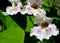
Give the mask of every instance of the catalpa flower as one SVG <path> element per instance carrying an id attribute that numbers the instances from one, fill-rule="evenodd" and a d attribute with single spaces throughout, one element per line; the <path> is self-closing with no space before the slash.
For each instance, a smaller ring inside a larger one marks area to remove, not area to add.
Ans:
<path id="1" fill-rule="evenodd" d="M 8 6 L 6 9 L 6 13 L 10 15 L 17 14 L 19 12 L 20 12 L 22 6 L 21 2 L 20 4 L 17 0 L 12 0 L 12 6 Z"/>
<path id="2" fill-rule="evenodd" d="M 30 5 L 32 5 L 30 6 L 36 9 L 42 6 L 43 4 L 42 0 L 27 0 L 27 3 Z"/>
<path id="3" fill-rule="evenodd" d="M 34 16 L 40 15 L 41 16 L 42 16 L 44 15 L 45 17 L 46 13 L 44 9 L 39 9 L 41 8 L 36 9 L 32 8 L 32 12 Z"/>
<path id="4" fill-rule="evenodd" d="M 23 15 L 27 13 L 30 15 L 32 15 L 31 6 L 30 5 L 26 5 L 25 7 L 24 5 L 24 9 L 21 11 L 21 15 L 22 13 Z"/>
<path id="5" fill-rule="evenodd" d="M 37 15 L 35 19 L 34 24 L 41 25 L 42 22 L 45 21 L 50 24 L 52 23 L 53 19 L 54 18 L 48 17 L 45 15 Z"/>
<path id="6" fill-rule="evenodd" d="M 40 7 L 42 3 L 42 0 L 37 0 L 39 1 L 35 0 L 27 0 L 27 5 L 23 7 L 25 7 L 24 11 L 20 12 L 23 14 L 28 13 L 30 15 L 34 14 L 32 15 L 36 16 L 38 14 L 43 15 L 47 14 L 46 13 L 44 9 L 40 9 L 39 5 Z M 36 1 L 37 1 L 37 2 L 36 3 Z"/>
<path id="7" fill-rule="evenodd" d="M 18 7 L 14 7 L 10 6 L 6 8 L 6 13 L 8 13 L 10 15 L 16 14 L 20 11 Z"/>
<path id="8" fill-rule="evenodd" d="M 48 24 L 47 22 L 43 22 L 40 26 L 36 26 L 31 29 L 30 36 L 37 36 L 35 37 L 41 41 L 44 39 L 48 39 L 47 40 L 52 36 L 57 36 L 59 34 L 59 30 L 57 28 L 55 24 Z"/>
<path id="9" fill-rule="evenodd" d="M 35 9 L 30 6 L 31 5 L 27 5 L 26 4 L 25 9 L 23 12 L 27 13 L 31 15 L 34 14 L 32 15 L 37 16 L 37 14 L 42 15 L 46 15 L 46 13 L 44 9 L 39 9 L 41 8 Z"/>

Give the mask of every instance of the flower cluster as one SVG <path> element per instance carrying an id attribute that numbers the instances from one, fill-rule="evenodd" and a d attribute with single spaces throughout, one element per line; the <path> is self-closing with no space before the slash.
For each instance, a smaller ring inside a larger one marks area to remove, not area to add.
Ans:
<path id="1" fill-rule="evenodd" d="M 36 38 L 42 41 L 44 39 L 48 39 L 52 36 L 57 36 L 58 33 L 59 35 L 59 30 L 58 30 L 56 25 L 54 24 L 52 24 L 53 18 L 47 17 L 46 14 L 45 10 L 41 8 L 43 4 L 42 0 L 26 0 L 26 3 L 28 4 L 25 5 L 24 6 L 20 0 L 9 0 L 10 3 L 11 1 L 12 6 L 8 6 L 6 9 L 6 12 L 4 13 L 7 13 L 9 15 L 17 14 L 19 12 L 24 15 L 26 14 L 26 13 L 30 15 L 34 15 L 35 17 L 34 25 L 35 24 L 39 25 L 37 26 L 35 26 L 31 29 L 30 36 L 34 36 L 32 35 L 36 36 Z M 7 14 L 5 14 L 5 15 L 6 15 Z"/>
<path id="2" fill-rule="evenodd" d="M 6 13 L 9 15 L 14 15 L 15 13 L 15 15 L 19 12 L 24 15 L 27 13 L 27 14 L 32 15 L 32 13 L 35 17 L 37 14 L 41 14 L 45 15 L 45 13 L 44 9 L 39 8 L 41 7 L 43 3 L 42 4 L 42 0 L 37 0 L 39 1 L 35 0 L 26 0 L 26 3 L 28 4 L 25 5 L 24 6 L 20 0 L 9 0 L 10 3 L 11 1 L 12 6 L 8 6 L 6 9 L 6 10 L 5 14 Z"/>
<path id="3" fill-rule="evenodd" d="M 12 6 L 8 6 L 6 9 L 6 13 L 9 15 L 17 14 L 17 13 L 21 11 L 22 3 L 21 4 L 20 0 L 9 0 L 10 3 L 11 1 Z"/>
<path id="4" fill-rule="evenodd" d="M 34 25 L 35 24 L 38 26 L 35 26 L 31 29 L 30 36 L 34 36 L 32 35 L 37 36 L 35 37 L 41 41 L 44 39 L 48 39 L 52 36 L 57 36 L 59 34 L 59 30 L 58 30 L 56 25 L 54 24 L 52 24 L 53 18 L 47 17 L 48 16 L 41 14 L 43 15 L 38 14 L 35 19 Z M 43 13 L 43 12 L 42 11 L 42 13 Z"/>
<path id="5" fill-rule="evenodd" d="M 53 36 L 57 36 L 58 33 L 59 35 L 59 30 L 57 28 L 55 24 L 50 24 L 46 27 L 38 26 L 36 26 L 31 29 L 30 36 L 31 36 L 35 35 L 37 39 L 39 39 L 41 41 L 44 39 L 49 39 L 53 34 Z"/>

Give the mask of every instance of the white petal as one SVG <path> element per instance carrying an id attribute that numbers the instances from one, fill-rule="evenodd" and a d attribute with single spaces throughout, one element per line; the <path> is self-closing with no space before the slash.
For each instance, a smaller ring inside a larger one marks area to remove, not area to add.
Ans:
<path id="1" fill-rule="evenodd" d="M 53 19 L 54 18 L 46 17 L 46 15 L 43 19 L 43 21 L 45 21 L 49 23 L 49 24 L 52 23 Z"/>
<path id="2" fill-rule="evenodd" d="M 30 36 L 36 35 L 35 36 L 40 35 L 38 34 L 39 30 L 38 32 L 40 26 L 36 27 L 34 27 L 31 29 Z"/>
<path id="3" fill-rule="evenodd" d="M 43 9 L 39 9 L 41 8 L 37 9 L 36 9 L 32 11 L 33 15 L 36 16 L 37 16 L 37 14 L 41 17 L 45 16 L 46 14 L 45 10 Z"/>
<path id="4" fill-rule="evenodd" d="M 57 36 L 59 34 L 59 30 L 57 28 L 55 24 L 50 24 L 49 26 L 51 34 L 54 36 Z"/>
<path id="5" fill-rule="evenodd" d="M 53 36 L 57 36 L 59 33 L 59 31 L 57 30 L 52 33 Z"/>
<path id="6" fill-rule="evenodd" d="M 8 1 L 12 3 L 15 2 L 19 3 L 21 1 L 19 0 L 10 0 Z"/>
<path id="7" fill-rule="evenodd" d="M 23 15 L 27 14 L 26 13 L 26 11 L 20 10 L 20 13 Z"/>
<path id="8" fill-rule="evenodd" d="M 43 4 L 42 0 L 27 0 L 27 3 L 28 1 L 31 6 L 33 3 L 35 3 L 39 6 L 43 5 Z"/>
<path id="9" fill-rule="evenodd" d="M 35 27 L 33 27 L 30 33 L 30 36 L 34 36 L 32 35 L 36 36 L 36 38 L 42 41 L 44 38 L 45 30 L 41 30 L 43 31 L 39 30 L 42 28 L 39 26 Z"/>
<path id="10" fill-rule="evenodd" d="M 5 12 L 2 12 L 2 14 L 6 16 L 7 15 L 9 15 Z"/>
<path id="11" fill-rule="evenodd" d="M 25 10 L 28 14 L 32 14 L 31 10 L 31 6 L 29 5 L 27 5 Z"/>
<path id="12" fill-rule="evenodd" d="M 17 14 L 20 10 L 20 8 L 16 6 L 17 7 L 8 6 L 6 9 L 6 13 L 8 13 L 10 15 Z"/>
<path id="13" fill-rule="evenodd" d="M 46 13 L 44 9 L 40 9 L 41 14 L 44 14 L 45 16 Z"/>

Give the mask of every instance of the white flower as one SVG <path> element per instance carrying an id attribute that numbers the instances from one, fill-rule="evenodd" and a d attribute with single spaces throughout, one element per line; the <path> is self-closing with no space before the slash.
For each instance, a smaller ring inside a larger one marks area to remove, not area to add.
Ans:
<path id="1" fill-rule="evenodd" d="M 21 11 L 22 4 L 21 3 L 17 3 L 17 4 L 16 6 L 14 1 L 12 4 L 12 6 L 8 6 L 6 9 L 6 13 L 9 15 L 17 14 L 17 13 Z"/>
<path id="2" fill-rule="evenodd" d="M 21 11 L 27 13 L 30 15 L 34 14 L 32 15 L 36 16 L 38 15 L 41 16 L 45 16 L 46 14 L 45 10 L 43 9 L 39 9 L 41 8 L 35 9 L 30 6 L 31 5 L 26 5 L 24 11 Z"/>
<path id="3" fill-rule="evenodd" d="M 34 14 L 32 15 L 36 16 L 37 14 L 42 15 L 46 15 L 46 13 L 44 9 L 40 9 L 40 7 L 38 6 L 42 6 L 40 4 L 43 4 L 39 2 L 42 2 L 42 0 L 37 0 L 39 1 L 35 0 L 27 0 L 27 5 L 23 7 L 25 8 L 21 11 L 21 15 L 22 13 L 23 15 L 27 13 L 30 15 Z M 34 5 L 33 6 L 33 4 L 34 4 Z M 39 5 L 38 5 L 38 4 L 39 4 Z"/>
<path id="4" fill-rule="evenodd" d="M 49 32 L 50 30 L 51 35 L 56 36 L 57 36 L 58 33 L 59 35 L 59 30 L 58 30 L 56 25 L 55 24 L 51 24 L 47 27 L 49 27 Z"/>
<path id="5" fill-rule="evenodd" d="M 8 13 L 10 15 L 16 14 L 21 10 L 19 9 L 21 8 L 17 7 L 8 6 L 6 9 L 6 13 Z"/>
<path id="6" fill-rule="evenodd" d="M 37 15 L 41 16 L 45 16 L 46 14 L 45 10 L 43 9 L 37 8 L 39 9 L 33 9 L 32 7 L 32 12 L 34 16 L 38 16 Z"/>
<path id="7" fill-rule="evenodd" d="M 52 24 L 53 18 L 47 17 L 44 15 L 37 15 L 35 19 L 34 24 L 41 25 L 42 22 L 45 21 L 50 24 L 51 22 Z"/>
<path id="8" fill-rule="evenodd" d="M 32 14 L 31 10 L 31 6 L 29 5 L 23 6 L 25 7 L 22 11 L 21 9 L 21 14 L 23 14 L 23 15 L 27 13 L 30 15 Z"/>
<path id="9" fill-rule="evenodd" d="M 8 6 L 6 9 L 6 13 L 9 15 L 11 15 L 16 14 L 21 11 L 22 4 L 20 0 L 9 0 L 10 3 L 11 1 L 12 6 Z"/>
<path id="10" fill-rule="evenodd" d="M 42 6 L 43 4 L 42 0 L 27 0 L 27 3 L 30 5 L 37 4 L 37 6 Z"/>
<path id="11" fill-rule="evenodd" d="M 38 1 L 37 0 L 27 0 L 27 5 L 26 6 L 24 6 L 24 10 L 21 11 L 21 14 L 23 14 L 23 15 L 25 14 L 28 13 L 29 15 L 32 15 L 33 14 L 35 17 L 37 14 L 40 14 L 40 15 L 45 15 L 46 13 L 44 9 L 40 9 L 38 6 L 41 6 L 42 3 L 42 0 L 38 0 Z M 41 3 L 40 2 L 41 2 Z M 34 3 L 35 3 L 35 4 Z M 33 4 L 34 4 L 34 5 Z M 38 5 L 39 4 L 39 5 Z M 35 8 L 36 7 L 36 8 Z"/>
<path id="12" fill-rule="evenodd" d="M 53 35 L 53 36 L 57 36 L 59 34 L 59 30 L 57 28 L 55 24 L 49 24 L 48 26 L 43 28 L 40 26 L 36 26 L 31 29 L 30 36 L 34 36 L 32 35 L 37 36 L 35 37 L 41 41 L 44 39 L 48 39 L 47 40 Z"/>
<path id="13" fill-rule="evenodd" d="M 41 32 L 40 28 L 42 27 L 38 26 L 37 27 L 33 27 L 31 30 L 30 36 L 34 36 L 32 35 L 37 36 L 35 37 L 42 41 L 43 40 L 45 31 L 43 29 Z"/>
<path id="14" fill-rule="evenodd" d="M 27 5 L 25 11 L 27 12 L 25 13 L 32 14 L 31 10 L 31 6 L 29 5 Z"/>
<path id="15" fill-rule="evenodd" d="M 43 21 L 45 21 L 49 23 L 49 24 L 52 23 L 53 19 L 53 18 L 45 16 L 43 19 Z"/>

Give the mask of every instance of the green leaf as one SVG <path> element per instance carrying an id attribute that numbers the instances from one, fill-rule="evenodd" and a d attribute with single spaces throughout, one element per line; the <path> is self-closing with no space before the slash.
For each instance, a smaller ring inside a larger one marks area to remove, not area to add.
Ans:
<path id="1" fill-rule="evenodd" d="M 43 6 L 44 9 L 49 12 L 51 7 L 55 6 L 55 0 L 43 0 L 44 3 Z"/>
<path id="2" fill-rule="evenodd" d="M 25 30 L 26 32 L 30 32 L 31 29 L 34 25 L 34 18 L 36 17 L 32 16 L 27 16 L 27 26 Z"/>
<path id="3" fill-rule="evenodd" d="M 60 21 L 60 18 L 54 17 L 53 16 L 53 20 L 56 19 L 54 20 Z"/>
<path id="4" fill-rule="evenodd" d="M 45 6 L 49 7 L 47 0 L 43 0 Z"/>
<path id="5" fill-rule="evenodd" d="M 50 3 L 49 4 L 47 0 L 43 0 L 43 8 L 47 11 L 51 10 L 48 8 L 50 8 L 50 4 L 49 6 Z"/>
<path id="6" fill-rule="evenodd" d="M 2 26 L 0 24 L 0 32 L 2 30 Z"/>
<path id="7" fill-rule="evenodd" d="M 5 16 L 5 21 L 2 19 L 4 21 L 5 25 L 6 25 L 7 29 L 1 33 L 0 34 L 0 43 L 24 43 L 24 38 L 25 34 L 23 29 L 18 25 L 16 24 L 14 20 L 11 20 L 13 19 L 9 16 Z M 1 10 L 0 13 L 1 16 L 0 17 L 2 18 L 2 15 L 3 15 Z"/>

